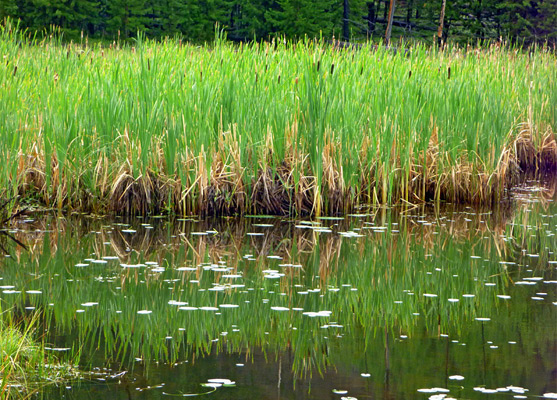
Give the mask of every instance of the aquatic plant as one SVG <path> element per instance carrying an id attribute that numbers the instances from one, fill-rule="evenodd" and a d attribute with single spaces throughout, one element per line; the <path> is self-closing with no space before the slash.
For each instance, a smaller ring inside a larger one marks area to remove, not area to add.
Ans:
<path id="1" fill-rule="evenodd" d="M 557 64 L 553 49 L 538 47 L 528 51 L 497 43 L 485 48 L 447 48 L 443 50 L 417 45 L 402 53 L 368 45 L 349 50 L 334 48 L 320 41 L 258 43 L 234 45 L 218 39 L 207 47 L 198 47 L 174 40 L 153 41 L 140 37 L 132 44 L 90 45 L 86 42 L 64 45 L 55 36 L 36 41 L 8 24 L 0 27 L 0 52 L 4 60 L 0 66 L 0 154 L 5 161 L 0 168 L 0 184 L 9 195 L 20 194 L 24 200 L 68 211 L 88 211 L 139 214 L 173 211 L 179 214 L 338 214 L 362 204 L 420 203 L 425 201 L 493 204 L 505 196 L 506 189 L 515 182 L 521 170 L 555 170 L 557 149 L 555 136 Z"/>
<path id="2" fill-rule="evenodd" d="M 41 386 L 47 384 L 59 383 L 77 377 L 77 370 L 68 362 L 60 362 L 58 358 L 47 351 L 45 345 L 36 339 L 36 329 L 40 316 L 37 312 L 27 318 L 23 318 L 18 322 L 11 312 L 4 311 L 0 310 L 0 398 L 4 399 L 21 397 L 23 394 L 28 395 Z"/>

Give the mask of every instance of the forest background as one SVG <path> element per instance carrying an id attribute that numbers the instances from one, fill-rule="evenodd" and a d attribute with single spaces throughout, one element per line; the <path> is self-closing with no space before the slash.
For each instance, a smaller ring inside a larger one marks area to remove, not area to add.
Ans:
<path id="1" fill-rule="evenodd" d="M 20 27 L 38 35 L 46 35 L 55 28 L 61 29 L 66 40 L 79 40 L 84 37 L 110 40 L 134 38 L 141 31 L 150 38 L 179 37 L 192 42 L 202 43 L 214 38 L 216 24 L 224 28 L 229 39 L 234 41 L 267 40 L 277 37 L 291 39 L 310 37 L 334 38 L 349 41 L 377 40 L 384 37 L 392 6 L 392 37 L 408 40 L 432 41 L 438 34 L 441 11 L 444 7 L 444 16 L 441 35 L 443 39 L 464 43 L 472 43 L 501 39 L 526 44 L 547 42 L 553 46 L 557 41 L 557 0 L 405 0 L 194 0 L 0 0 L 0 20 L 9 17 L 20 20 Z"/>

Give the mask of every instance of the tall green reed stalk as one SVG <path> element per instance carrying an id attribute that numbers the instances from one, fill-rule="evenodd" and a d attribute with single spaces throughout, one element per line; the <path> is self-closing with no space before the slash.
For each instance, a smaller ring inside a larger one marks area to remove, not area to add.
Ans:
<path id="1" fill-rule="evenodd" d="M 507 45 L 478 49 L 449 48 L 443 51 L 419 45 L 397 52 L 365 45 L 359 50 L 338 50 L 319 40 L 233 45 L 219 38 L 211 46 L 197 47 L 177 40 L 151 41 L 141 36 L 131 44 L 63 44 L 55 37 L 38 41 L 8 24 L 2 27 L 0 49 L 5 60 L 0 67 L 2 79 L 0 112 L 1 150 L 7 160 L 0 173 L 3 184 L 12 192 L 38 193 L 40 201 L 57 207 L 80 208 L 79 199 L 91 195 L 100 209 L 123 168 L 139 182 L 149 174 L 162 180 L 177 180 L 176 195 L 164 200 L 168 208 L 180 209 L 175 199 L 184 199 L 192 213 L 199 212 L 196 199 L 202 197 L 206 186 L 216 186 L 229 175 L 240 173 L 245 190 L 250 190 L 263 165 L 275 172 L 296 148 L 301 161 L 292 173 L 295 192 L 313 197 L 314 213 L 328 207 L 327 182 L 323 182 L 323 152 L 327 142 L 333 147 L 332 158 L 347 190 L 344 194 L 351 202 L 361 190 L 367 191 L 367 199 L 386 203 L 426 201 L 425 193 L 413 192 L 416 174 L 431 169 L 431 181 L 439 186 L 460 170 L 472 170 L 470 181 L 479 188 L 478 173 L 492 174 L 502 155 L 520 131 L 518 123 L 529 123 L 539 144 L 544 133 L 555 131 L 556 58 L 549 48 L 535 48 L 530 53 Z M 315 181 L 315 191 L 299 185 L 303 174 Z M 228 132 L 234 132 L 238 146 L 226 145 Z M 230 170 L 231 158 L 241 161 L 241 169 Z M 221 160 L 226 168 L 218 173 L 214 161 Z M 429 151 L 436 156 L 429 164 L 425 154 Z M 207 170 L 206 182 L 198 178 Z"/>

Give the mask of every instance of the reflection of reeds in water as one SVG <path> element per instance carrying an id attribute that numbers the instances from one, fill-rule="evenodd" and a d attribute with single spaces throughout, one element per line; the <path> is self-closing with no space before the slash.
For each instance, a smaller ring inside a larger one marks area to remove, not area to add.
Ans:
<path id="1" fill-rule="evenodd" d="M 242 266 L 247 270 L 265 269 L 269 256 L 279 257 L 282 264 L 309 264 L 317 266 L 315 272 L 325 286 L 330 275 L 334 276 L 344 243 L 348 246 L 351 240 L 342 238 L 342 233 L 357 227 L 357 233 L 366 238 L 357 242 L 356 251 L 363 257 L 371 242 L 386 247 L 389 254 L 398 252 L 409 253 L 411 244 L 418 243 L 427 251 L 441 251 L 445 244 L 452 241 L 464 242 L 479 235 L 486 235 L 492 239 L 485 243 L 502 258 L 515 256 L 517 243 L 507 238 L 509 221 L 516 221 L 510 233 L 511 237 L 527 237 L 529 227 L 527 218 L 537 213 L 522 212 L 522 207 L 532 207 L 530 202 L 524 206 L 519 202 L 502 204 L 495 212 L 481 209 L 447 207 L 442 213 L 438 208 L 423 207 L 407 209 L 393 209 L 379 208 L 364 218 L 330 220 L 322 220 L 305 225 L 306 229 L 299 228 L 294 221 L 289 222 L 276 219 L 262 220 L 269 226 L 259 227 L 247 219 L 213 219 L 201 221 L 178 221 L 143 219 L 131 219 L 121 226 L 91 219 L 40 219 L 34 222 L 15 225 L 21 229 L 14 233 L 15 238 L 28 246 L 32 257 L 38 258 L 47 250 L 50 254 L 71 249 L 59 249 L 61 235 L 68 235 L 80 238 L 91 237 L 94 257 L 117 256 L 121 264 L 133 264 L 147 259 L 163 264 L 168 255 L 181 250 L 186 256 L 178 267 L 197 267 L 204 263 L 224 262 L 236 272 L 247 254 L 256 262 Z M 284 272 L 289 275 L 299 275 L 301 271 L 296 268 L 287 268 Z M 19 259 L 24 248 L 17 247 L 14 254 Z M 134 269 L 118 271 L 122 274 L 135 274 Z M 330 233 L 317 232 L 315 228 L 331 230 Z M 536 207 L 547 207 L 543 201 Z M 132 232 L 123 228 L 133 226 Z M 196 273 L 198 278 L 202 271 L 198 269 Z M 253 231 L 259 235 L 250 235 Z M 156 274 L 150 279 L 156 279 Z"/>
<path id="2" fill-rule="evenodd" d="M 441 209 L 427 206 L 388 209 L 383 207 L 373 209 L 364 217 L 314 221 L 303 229 L 296 227 L 296 220 L 266 219 L 257 221 L 271 226 L 257 227 L 251 219 L 236 218 L 197 220 L 178 220 L 142 218 L 111 221 L 75 217 L 65 218 L 40 218 L 33 222 L 17 223 L 12 228 L 19 228 L 14 234 L 16 238 L 29 246 L 31 254 L 41 255 L 45 243 L 49 244 L 51 253 L 57 251 L 60 236 L 68 234 L 75 237 L 94 236 L 93 247 L 97 257 L 116 255 L 121 263 L 128 263 L 138 257 L 162 259 L 166 253 L 184 247 L 192 256 L 191 265 L 195 266 L 207 261 L 217 263 L 222 260 L 237 263 L 244 255 L 241 250 L 249 248 L 254 258 L 263 259 L 270 255 L 281 257 L 285 263 L 297 264 L 308 258 L 319 243 L 319 262 L 325 272 L 333 266 L 343 243 L 339 232 L 349 231 L 354 225 L 359 226 L 358 233 L 373 241 L 383 241 L 383 235 L 371 228 L 384 226 L 389 228 L 386 232 L 398 231 L 395 237 L 412 235 L 427 248 L 431 248 L 439 234 L 443 234 L 452 240 L 464 241 L 480 233 L 492 233 L 496 241 L 520 204 L 506 202 L 496 209 L 447 206 Z M 314 229 L 329 228 L 331 233 L 317 233 Z M 133 228 L 133 232 L 121 232 L 129 227 Z M 359 246 L 364 246 L 365 241 L 361 240 Z M 21 249 L 17 249 L 16 254 L 21 254 Z M 547 193 L 545 188 L 541 193 Z M 249 235 L 254 232 L 259 235 Z M 45 236 L 50 239 L 45 242 Z"/>
<path id="3" fill-rule="evenodd" d="M 67 218 L 21 224 L 27 232 L 16 232 L 17 237 L 29 245 L 30 251 L 18 253 L 19 268 L 4 268 L 3 278 L 22 290 L 30 287 L 42 291 L 44 297 L 23 294 L 5 299 L 20 308 L 20 300 L 45 311 L 45 319 L 63 331 L 74 331 L 81 341 L 95 348 L 99 346 L 117 360 L 139 357 L 171 360 L 195 354 L 201 355 L 216 351 L 241 351 L 257 345 L 271 351 L 289 348 L 294 354 L 293 364 L 300 374 L 312 368 L 325 368 L 331 343 L 324 338 L 323 322 L 291 310 L 296 307 L 309 311 L 331 310 L 334 319 L 348 329 L 361 330 L 363 346 L 373 341 L 374 327 L 382 326 L 411 336 L 415 328 L 413 312 L 423 313 L 430 336 L 451 329 L 462 330 L 470 317 L 490 315 L 497 300 L 492 292 L 482 288 L 484 281 L 495 281 L 501 290 L 511 283 L 517 266 L 501 266 L 499 260 L 547 268 L 548 250 L 555 247 L 555 240 L 541 231 L 544 221 L 539 212 L 522 212 L 519 206 L 510 205 L 499 213 L 474 210 L 466 208 L 443 213 L 428 213 L 428 209 L 376 209 L 367 216 L 341 220 L 297 221 L 293 223 L 276 219 L 219 219 L 200 221 L 170 221 L 145 218 L 114 222 Z M 183 301 L 194 307 L 236 303 L 239 308 L 223 309 L 220 316 L 204 311 L 181 311 L 168 304 L 168 300 Z M 100 266 L 73 267 L 85 259 L 116 255 L 119 259 Z M 158 272 L 148 268 L 122 268 L 119 264 L 136 264 L 153 260 L 166 269 Z M 476 297 L 455 307 L 445 300 L 474 292 Z M 262 270 L 278 269 L 284 276 L 276 280 L 266 279 Z M 299 228 L 295 225 L 328 227 L 332 233 L 319 233 L 311 228 Z M 204 268 L 220 263 L 230 269 L 225 273 Z M 364 238 L 344 238 L 342 232 L 360 233 Z M 98 300 L 99 307 L 87 308 L 81 304 Z M 241 281 L 228 280 L 227 274 L 241 274 Z M 289 311 L 271 311 L 270 306 L 288 307 Z M 230 333 L 218 342 L 211 342 L 225 331 Z M 526 261 L 527 253 L 537 253 L 539 257 Z M 423 293 L 434 293 L 439 297 L 429 300 Z M 76 315 L 75 308 L 86 308 L 86 313 Z M 152 310 L 152 315 L 136 314 L 141 310 Z M 279 264 L 296 264 L 302 267 L 280 267 Z M 245 287 L 231 287 L 234 282 L 241 282 Z M 232 324 L 239 326 L 240 332 L 232 332 Z M 318 293 L 299 294 L 314 288 Z M 191 271 L 179 271 L 181 267 L 196 268 Z M 253 232 L 262 232 L 263 236 L 249 236 Z M 536 239 L 530 236 L 536 231 L 541 232 Z M 272 260 L 267 256 L 278 256 L 282 260 Z M 407 296 L 405 290 L 411 290 L 415 296 Z M 175 338 L 168 343 L 166 335 Z"/>

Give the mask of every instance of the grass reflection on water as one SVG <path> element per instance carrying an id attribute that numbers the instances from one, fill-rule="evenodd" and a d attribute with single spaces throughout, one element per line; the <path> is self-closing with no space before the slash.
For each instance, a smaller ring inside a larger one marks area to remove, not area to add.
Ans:
<path id="1" fill-rule="evenodd" d="M 275 219 L 227 219 L 207 221 L 170 221 L 146 218 L 119 222 L 89 219 L 50 219 L 18 224 L 16 235 L 31 251 L 14 250 L 14 256 L 3 263 L 0 284 L 13 286 L 22 293 L 1 293 L 2 305 L 24 314 L 24 306 L 42 310 L 43 323 L 57 344 L 83 349 L 83 364 L 116 363 L 120 369 L 138 368 L 137 360 L 180 363 L 186 360 L 203 365 L 205 356 L 241 354 L 246 363 L 263 355 L 271 363 L 281 360 L 293 370 L 293 377 L 308 378 L 314 373 L 331 374 L 331 370 L 350 371 L 382 377 L 374 390 L 403 393 L 406 388 L 423 388 L 428 379 L 454 385 L 447 376 L 466 372 L 466 382 L 494 382 L 510 373 L 500 365 L 513 364 L 513 376 L 520 377 L 551 371 L 555 315 L 554 304 L 555 257 L 557 216 L 551 204 L 538 203 L 492 212 L 479 212 L 467 209 L 432 214 L 423 209 L 408 211 L 377 209 L 368 215 L 337 220 L 323 219 L 312 224 Z M 388 378 L 394 374 L 405 377 L 404 383 Z M 517 365 L 516 357 L 529 361 Z"/>

